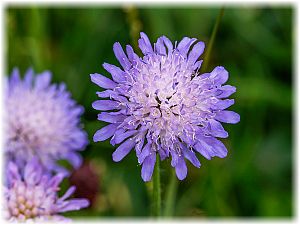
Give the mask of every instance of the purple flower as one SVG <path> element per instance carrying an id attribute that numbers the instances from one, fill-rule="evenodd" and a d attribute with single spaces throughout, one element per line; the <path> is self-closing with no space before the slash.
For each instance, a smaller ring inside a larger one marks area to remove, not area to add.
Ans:
<path id="1" fill-rule="evenodd" d="M 68 189 L 62 197 L 58 197 L 57 192 L 60 190 L 59 185 L 65 176 L 60 173 L 52 177 L 45 173 L 37 158 L 32 158 L 26 165 L 22 173 L 20 173 L 18 166 L 14 163 L 10 161 L 8 164 L 6 171 L 6 177 L 7 183 L 4 189 L 4 215 L 6 220 L 13 221 L 68 221 L 69 219 L 58 214 L 87 207 L 89 204 L 88 200 L 84 199 L 76 199 L 66 200 L 72 195 L 75 190 L 74 186 Z"/>
<path id="2" fill-rule="evenodd" d="M 29 69 L 26 73 L 23 80 L 21 79 L 18 69 L 14 69 L 10 77 L 5 79 L 5 90 L 4 99 L 5 111 L 4 126 L 5 132 L 4 143 L 7 160 L 14 160 L 21 168 L 29 160 L 35 156 L 39 158 L 43 166 L 50 170 L 65 170 L 56 164 L 57 159 L 67 159 L 74 167 L 78 168 L 81 164 L 82 159 L 76 151 L 83 150 L 88 142 L 87 135 L 82 129 L 80 122 L 80 117 L 84 110 L 83 107 L 77 105 L 75 101 L 71 98 L 71 94 L 66 89 L 65 84 L 51 84 L 51 73 L 47 71 L 35 76 L 33 70 Z"/>
<path id="3" fill-rule="evenodd" d="M 98 120 L 111 123 L 97 131 L 94 136 L 94 142 L 103 141 L 109 138 L 112 145 L 120 144 L 113 154 L 113 160 L 117 162 L 123 159 L 131 150 L 135 149 L 138 161 L 142 166 L 141 175 L 144 181 L 150 181 L 156 161 L 156 152 L 160 157 L 160 161 L 172 156 L 171 166 L 175 168 L 178 179 L 183 180 L 187 174 L 186 158 L 196 167 L 200 167 L 200 163 L 195 154 L 196 151 L 208 159 L 216 156 L 222 158 L 227 155 L 227 150 L 223 143 L 216 138 L 227 138 L 228 134 L 219 122 L 236 123 L 241 119 L 236 112 L 225 110 L 234 104 L 234 99 L 225 99 L 237 90 L 234 86 L 224 85 L 228 78 L 228 72 L 221 66 L 217 67 L 210 73 L 199 74 L 199 69 L 203 60 L 197 60 L 203 52 L 205 46 L 203 42 L 197 42 L 197 39 L 185 37 L 174 47 L 172 43 L 167 37 L 163 36 L 158 39 L 153 48 L 147 36 L 142 32 L 138 44 L 144 56 L 140 57 L 135 53 L 130 45 L 126 46 L 126 55 L 119 42 L 114 44 L 113 50 L 122 68 L 106 63 L 102 66 L 112 75 L 112 80 L 100 74 L 91 74 L 91 81 L 107 90 L 96 93 L 99 97 L 108 99 L 95 101 L 92 105 L 94 109 L 102 111 L 98 116 Z"/>

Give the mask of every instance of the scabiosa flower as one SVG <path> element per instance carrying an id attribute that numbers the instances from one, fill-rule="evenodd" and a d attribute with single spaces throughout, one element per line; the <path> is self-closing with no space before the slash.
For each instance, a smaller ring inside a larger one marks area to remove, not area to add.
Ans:
<path id="1" fill-rule="evenodd" d="M 11 161 L 8 164 L 6 175 L 6 184 L 4 188 L 4 215 L 6 220 L 13 221 L 65 221 L 70 220 L 58 214 L 87 207 L 89 204 L 88 200 L 84 199 L 74 199 L 66 200 L 72 195 L 75 190 L 75 187 L 70 187 L 62 197 L 58 197 L 57 193 L 59 190 L 59 185 L 64 178 L 64 174 L 60 173 L 52 177 L 48 175 L 50 173 L 45 174 L 42 167 L 36 157 L 34 158 L 26 164 L 24 169 L 20 173 L 18 166 Z"/>
<path id="2" fill-rule="evenodd" d="M 66 89 L 65 84 L 50 84 L 51 80 L 51 74 L 48 70 L 35 76 L 32 68 L 27 71 L 23 80 L 20 77 L 18 69 L 14 69 L 10 77 L 6 78 L 4 103 L 5 107 L 5 113 L 4 124 L 5 134 L 4 143 L 6 155 L 8 160 L 13 160 L 20 166 L 25 164 L 27 160 L 37 156 L 48 170 L 60 170 L 64 169 L 55 164 L 57 159 L 67 159 L 74 167 L 78 168 L 81 164 L 81 157 L 76 151 L 83 150 L 87 143 L 87 135 L 82 129 L 80 122 L 80 117 L 84 110 L 83 107 L 77 105 L 75 101 L 71 98 L 71 94 Z"/>
<path id="3" fill-rule="evenodd" d="M 157 152 L 162 160 L 172 156 L 171 164 L 175 169 L 177 177 L 181 180 L 185 178 L 187 174 L 186 158 L 196 167 L 200 167 L 200 163 L 195 154 L 196 151 L 208 159 L 216 156 L 222 158 L 227 155 L 227 150 L 223 143 L 216 138 L 227 138 L 228 134 L 219 122 L 236 123 L 240 120 L 239 114 L 225 109 L 234 104 L 234 99 L 225 99 L 237 90 L 234 86 L 224 85 L 228 78 L 228 72 L 221 66 L 217 67 L 210 73 L 199 74 L 199 69 L 203 60 L 197 60 L 203 52 L 205 46 L 203 42 L 197 42 L 197 39 L 185 37 L 174 47 L 171 41 L 165 36 L 159 37 L 153 48 L 146 34 L 142 33 L 138 43 L 144 56 L 140 57 L 135 53 L 130 45 L 126 45 L 127 56 L 118 42 L 114 44 L 113 50 L 123 69 L 104 62 L 103 67 L 112 75 L 112 80 L 100 74 L 91 74 L 91 81 L 106 90 L 96 94 L 101 98 L 111 98 L 107 100 L 97 100 L 92 105 L 94 109 L 103 111 L 98 116 L 98 120 L 104 121 L 110 124 L 97 131 L 94 136 L 94 141 L 102 141 L 111 137 L 111 145 L 120 144 L 113 154 L 113 160 L 117 162 L 121 160 L 134 148 L 139 162 L 142 166 L 141 175 L 144 181 L 150 181 L 156 161 Z"/>

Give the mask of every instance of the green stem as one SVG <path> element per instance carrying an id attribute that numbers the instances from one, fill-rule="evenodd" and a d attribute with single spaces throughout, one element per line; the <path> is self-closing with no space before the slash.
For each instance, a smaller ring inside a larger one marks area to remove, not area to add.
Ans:
<path id="1" fill-rule="evenodd" d="M 41 10 L 36 7 L 32 7 L 30 12 L 30 16 L 28 22 L 29 32 L 28 43 L 30 47 L 29 49 L 35 68 L 35 69 L 39 70 L 43 69 L 43 62 L 45 62 L 41 59 L 45 58 L 45 54 L 42 55 L 41 50 L 44 46 L 42 45 L 45 44 L 45 37 L 44 35 L 45 31 L 43 27 L 44 21 L 44 17 L 42 13 L 40 12 Z"/>
<path id="2" fill-rule="evenodd" d="M 160 174 L 160 163 L 159 154 L 157 154 L 156 157 L 156 162 L 154 171 L 153 182 L 153 216 L 156 217 L 160 217 L 161 215 L 161 199 Z"/>
<path id="3" fill-rule="evenodd" d="M 169 217 L 173 216 L 174 212 L 175 201 L 178 184 L 176 177 L 175 170 L 173 169 L 171 169 L 171 173 L 170 182 L 168 188 L 166 192 L 166 199 L 164 212 L 164 216 Z"/>
<path id="4" fill-rule="evenodd" d="M 210 56 L 212 49 L 213 44 L 219 27 L 220 23 L 224 13 L 224 8 L 223 6 L 220 10 L 219 14 L 215 23 L 211 37 L 210 37 L 206 53 L 204 58 L 203 67 L 202 65 L 201 70 L 202 72 L 206 71 L 209 64 Z"/>
<path id="5" fill-rule="evenodd" d="M 138 10 L 135 6 L 131 5 L 129 5 L 125 7 L 124 10 L 126 14 L 126 18 L 128 22 L 130 29 L 130 34 L 132 45 L 135 51 L 139 50 L 138 49 L 138 41 L 141 29 L 142 29 L 142 23 L 140 19 L 139 18 L 139 14 Z"/>

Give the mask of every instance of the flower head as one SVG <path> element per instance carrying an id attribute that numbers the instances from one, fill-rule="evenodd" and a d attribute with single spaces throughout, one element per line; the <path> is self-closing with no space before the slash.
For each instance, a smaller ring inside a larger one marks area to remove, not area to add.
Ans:
<path id="1" fill-rule="evenodd" d="M 88 142 L 87 135 L 82 129 L 80 125 L 80 117 L 83 112 L 83 107 L 78 106 L 66 89 L 64 84 L 50 84 L 51 80 L 51 73 L 47 71 L 35 76 L 33 70 L 29 69 L 26 73 L 22 81 L 18 69 L 14 69 L 10 77 L 6 79 L 5 88 L 5 113 L 4 126 L 5 132 L 4 143 L 6 155 L 9 160 L 14 160 L 19 166 L 24 165 L 27 161 L 35 156 L 39 158 L 43 166 L 49 170 L 63 170 L 55 162 L 59 159 L 67 159 L 75 167 L 81 166 L 81 156 L 75 152 L 83 149 Z"/>
<path id="2" fill-rule="evenodd" d="M 21 174 L 18 167 L 14 162 L 9 162 L 6 173 L 6 177 L 7 183 L 4 189 L 4 206 L 5 218 L 10 221 L 61 221 L 70 220 L 58 214 L 68 211 L 77 210 L 87 207 L 89 204 L 88 200 L 84 199 L 76 199 L 66 200 L 72 195 L 75 190 L 75 187 L 70 187 L 62 197 L 58 197 L 57 193 L 59 190 L 59 185 L 64 178 L 64 174 L 58 174 L 52 177 L 45 173 L 37 158 L 32 158 L 26 165 L 22 173 Z"/>
<path id="3" fill-rule="evenodd" d="M 126 46 L 126 55 L 119 43 L 115 43 L 113 47 L 114 52 L 123 69 L 104 62 L 103 67 L 112 75 L 112 80 L 100 74 L 91 74 L 91 81 L 107 90 L 97 93 L 100 98 L 110 98 L 106 100 L 97 100 L 92 105 L 94 109 L 103 111 L 98 116 L 98 120 L 104 121 L 110 124 L 97 131 L 94 136 L 94 141 L 102 141 L 111 137 L 111 145 L 121 144 L 113 154 L 113 161 L 120 161 L 134 148 L 139 161 L 142 166 L 141 174 L 144 181 L 150 181 L 158 152 L 161 160 L 172 157 L 171 165 L 175 168 L 177 177 L 181 180 L 185 178 L 187 174 L 186 158 L 196 167 L 200 167 L 200 163 L 194 152 L 198 152 L 208 159 L 215 156 L 223 158 L 227 155 L 227 148 L 216 138 L 225 138 L 229 135 L 223 128 L 220 122 L 231 123 L 239 123 L 240 117 L 236 112 L 224 110 L 235 103 L 233 99 L 225 99 L 237 90 L 234 86 L 224 85 L 228 78 L 228 72 L 222 67 L 217 67 L 210 73 L 198 74 L 202 61 L 198 59 L 204 50 L 204 43 L 194 38 L 185 37 L 174 47 L 172 43 L 167 37 L 163 36 L 158 39 L 153 48 L 147 36 L 142 32 L 138 44 L 144 56 L 140 57 L 134 52 L 131 46 Z"/>

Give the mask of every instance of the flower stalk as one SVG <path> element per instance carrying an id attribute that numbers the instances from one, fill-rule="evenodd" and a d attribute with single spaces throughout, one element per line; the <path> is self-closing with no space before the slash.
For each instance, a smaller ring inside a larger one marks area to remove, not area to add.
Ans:
<path id="1" fill-rule="evenodd" d="M 178 184 L 176 177 L 175 171 L 173 170 L 171 170 L 170 175 L 170 179 L 169 184 L 167 188 L 166 193 L 165 206 L 163 215 L 166 217 L 172 217 L 174 213 L 174 209 L 176 196 Z"/>
<path id="2" fill-rule="evenodd" d="M 204 57 L 205 61 L 204 59 L 203 66 L 201 67 L 201 71 L 206 71 L 208 67 L 210 59 L 210 56 L 214 42 L 219 26 L 224 13 L 224 7 L 221 8 L 215 23 L 214 26 L 211 36 L 209 40 L 209 41 L 206 53 Z"/>
<path id="3" fill-rule="evenodd" d="M 156 217 L 160 217 L 161 215 L 161 190 L 160 173 L 160 167 L 159 154 L 157 154 L 156 157 L 156 162 L 154 171 L 153 184 L 153 216 Z"/>

